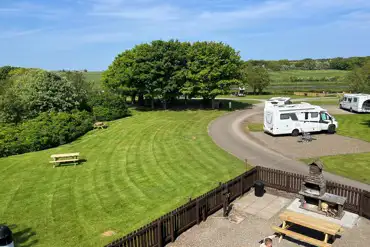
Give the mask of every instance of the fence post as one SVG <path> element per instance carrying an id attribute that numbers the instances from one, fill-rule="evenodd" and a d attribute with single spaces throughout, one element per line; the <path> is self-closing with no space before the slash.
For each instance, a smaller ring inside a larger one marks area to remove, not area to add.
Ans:
<path id="1" fill-rule="evenodd" d="M 286 177 L 286 188 L 285 188 L 287 192 L 290 192 L 290 175 L 286 172 L 284 172 L 284 174 Z"/>
<path id="2" fill-rule="evenodd" d="M 174 242 L 175 240 L 175 217 L 173 212 L 172 211 L 170 218 L 170 226 L 171 238 L 171 242 Z"/>
<path id="3" fill-rule="evenodd" d="M 223 190 L 222 188 L 223 205 L 223 217 L 227 217 L 228 215 L 229 200 L 229 196 L 228 185 L 227 182 L 224 186 Z"/>
<path id="4" fill-rule="evenodd" d="M 240 180 L 240 195 L 241 197 L 244 193 L 244 188 L 243 181 L 244 183 L 243 179 L 244 181 L 244 175 L 245 174 L 241 175 Z"/>
<path id="5" fill-rule="evenodd" d="M 207 198 L 205 198 L 205 202 L 203 206 L 202 207 L 202 220 L 205 221 L 206 221 L 207 217 Z"/>
<path id="6" fill-rule="evenodd" d="M 364 193 L 365 193 L 362 189 L 360 193 L 359 204 L 359 215 L 362 216 L 363 216 L 363 211 L 364 197 Z"/>
<path id="7" fill-rule="evenodd" d="M 160 218 L 157 223 L 157 229 L 158 227 L 157 233 L 158 243 L 158 247 L 164 247 L 163 242 L 162 224 L 162 220 Z"/>
<path id="8" fill-rule="evenodd" d="M 258 180 L 262 180 L 260 177 L 261 168 L 260 170 L 261 167 L 260 166 L 256 166 L 256 171 L 255 175 L 256 173 L 255 177 L 254 182 Z"/>
<path id="9" fill-rule="evenodd" d="M 199 205 L 200 203 L 198 198 L 196 201 L 196 221 L 199 226 L 200 223 L 200 205 Z"/>

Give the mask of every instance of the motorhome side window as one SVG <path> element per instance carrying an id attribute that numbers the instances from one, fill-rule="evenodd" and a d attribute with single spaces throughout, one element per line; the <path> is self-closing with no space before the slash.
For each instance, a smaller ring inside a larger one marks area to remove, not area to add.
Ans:
<path id="1" fill-rule="evenodd" d="M 290 119 L 294 121 L 298 121 L 298 119 L 295 113 L 284 113 L 286 114 L 281 114 L 280 117 L 281 120 L 286 120 Z"/>
<path id="2" fill-rule="evenodd" d="M 357 102 L 357 100 L 359 99 L 355 98 L 354 97 L 353 102 Z"/>
<path id="3" fill-rule="evenodd" d="M 306 121 L 309 117 L 308 118 L 309 114 L 307 111 L 305 114 L 305 119 Z"/>
<path id="4" fill-rule="evenodd" d="M 351 102 L 352 102 L 352 98 L 348 98 L 348 101 Z"/>
<path id="5" fill-rule="evenodd" d="M 347 99 L 348 98 L 344 97 L 344 101 L 347 101 Z"/>
<path id="6" fill-rule="evenodd" d="M 318 112 L 311 112 L 311 118 L 317 118 L 319 114 Z"/>

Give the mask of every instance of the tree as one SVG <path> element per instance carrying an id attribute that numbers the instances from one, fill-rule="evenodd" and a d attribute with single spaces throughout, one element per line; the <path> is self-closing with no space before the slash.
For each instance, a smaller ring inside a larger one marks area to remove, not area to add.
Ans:
<path id="1" fill-rule="evenodd" d="M 93 110 L 93 114 L 96 120 L 101 121 L 109 121 L 125 117 L 131 114 L 127 107 L 125 98 L 122 95 L 114 93 L 107 91 L 109 92 L 96 92 L 90 96 L 89 103 Z"/>
<path id="2" fill-rule="evenodd" d="M 87 102 L 88 100 L 89 95 L 92 94 L 93 87 L 92 83 L 87 81 L 84 74 L 82 72 L 76 71 L 75 72 L 71 71 L 66 71 L 59 74 L 71 83 L 73 88 L 74 88 L 75 92 L 79 97 L 79 109 L 82 110 L 90 110 Z"/>
<path id="3" fill-rule="evenodd" d="M 201 96 L 204 100 L 214 100 L 216 96 L 229 93 L 231 85 L 240 84 L 240 70 L 242 63 L 239 53 L 237 52 L 231 47 L 225 44 L 216 42 L 195 42 L 190 48 L 188 56 L 187 71 L 186 76 L 187 80 L 186 89 L 192 88 L 192 94 Z"/>
<path id="4" fill-rule="evenodd" d="M 14 70 L 17 69 L 18 69 L 18 67 L 6 66 L 2 66 L 4 67 L 0 67 L 0 81 L 7 80 L 9 77 L 9 73 Z"/>
<path id="5" fill-rule="evenodd" d="M 345 59 L 341 57 L 336 57 L 338 58 L 331 59 L 330 62 L 330 68 L 333 69 L 342 70 L 346 70 L 350 69 L 350 65 L 348 59 Z"/>
<path id="6" fill-rule="evenodd" d="M 257 94 L 259 94 L 270 84 L 271 80 L 268 72 L 265 68 L 261 67 L 254 67 L 250 65 L 248 65 L 243 68 L 242 73 L 242 77 L 243 83 L 251 88 L 252 88 L 253 94 L 259 93 Z"/>
<path id="7" fill-rule="evenodd" d="M 0 100 L 0 122 L 9 123 L 19 123 L 24 119 L 26 110 L 26 106 L 19 95 L 12 89 L 7 89 L 3 95 L 1 95 Z"/>
<path id="8" fill-rule="evenodd" d="M 135 72 L 136 53 L 137 47 L 131 50 L 127 50 L 117 56 L 107 70 L 103 72 L 102 76 L 102 80 L 103 88 L 107 90 L 111 90 L 119 93 L 126 96 L 130 96 L 134 104 L 136 95 L 139 94 L 143 95 L 144 91 L 143 85 L 139 79 L 137 74 L 133 73 Z"/>
<path id="9" fill-rule="evenodd" d="M 369 61 L 362 67 L 357 67 L 355 68 L 349 73 L 347 78 L 349 82 L 351 90 L 355 92 L 364 93 L 370 93 L 370 61 Z"/>
<path id="10" fill-rule="evenodd" d="M 81 93 L 73 82 L 55 73 L 45 71 L 38 69 L 27 69 L 25 70 L 19 70 L 10 77 L 8 86 L 5 91 L 5 96 L 1 103 L 0 112 L 1 110 L 2 121 L 9 122 L 18 122 L 23 119 L 32 118 L 43 112 L 69 112 L 74 109 L 81 109 L 86 96 L 84 93 Z M 14 110 L 14 114 L 10 113 Z M 20 109 L 16 111 L 13 109 Z"/>
<path id="11" fill-rule="evenodd" d="M 315 60 L 308 58 L 303 60 L 304 61 L 303 68 L 307 70 L 313 70 L 317 67 L 316 66 Z"/>

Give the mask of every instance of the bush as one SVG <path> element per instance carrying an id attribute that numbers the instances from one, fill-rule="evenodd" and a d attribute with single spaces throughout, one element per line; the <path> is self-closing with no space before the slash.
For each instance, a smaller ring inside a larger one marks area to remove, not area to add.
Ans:
<path id="1" fill-rule="evenodd" d="M 100 92 L 92 96 L 90 100 L 90 105 L 92 106 L 94 117 L 97 121 L 109 121 L 125 117 L 131 115 L 127 107 L 126 103 L 126 99 L 120 95 L 109 92 Z"/>
<path id="2" fill-rule="evenodd" d="M 64 144 L 72 141 L 83 135 L 93 128 L 93 123 L 92 116 L 86 111 L 81 112 L 75 111 L 72 113 L 67 113 L 61 112 L 57 113 L 53 112 L 49 113 L 42 113 L 37 117 L 18 125 L 10 124 L 5 124 L 1 126 L 0 137 L 0 157 L 42 150 Z"/>

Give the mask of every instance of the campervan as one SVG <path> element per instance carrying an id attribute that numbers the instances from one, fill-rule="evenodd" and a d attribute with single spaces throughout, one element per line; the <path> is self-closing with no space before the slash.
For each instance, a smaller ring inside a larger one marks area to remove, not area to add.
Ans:
<path id="1" fill-rule="evenodd" d="M 370 112 L 370 95 L 368 94 L 344 94 L 344 96 L 340 102 L 340 108 L 343 109 L 360 113 L 363 112 Z"/>
<path id="2" fill-rule="evenodd" d="M 267 100 L 266 99 L 265 106 L 277 105 L 280 106 L 278 105 L 283 105 L 292 104 L 292 103 L 290 99 L 292 98 L 286 97 L 274 97 Z"/>
<path id="3" fill-rule="evenodd" d="M 294 136 L 298 136 L 301 132 L 315 132 L 326 131 L 329 133 L 335 133 L 335 131 L 338 127 L 338 123 L 333 116 L 328 113 L 326 109 L 321 108 L 320 106 L 312 105 L 308 103 L 300 103 L 302 104 L 276 105 L 272 105 L 265 107 L 264 114 L 264 131 L 273 135 L 290 134 Z"/>

